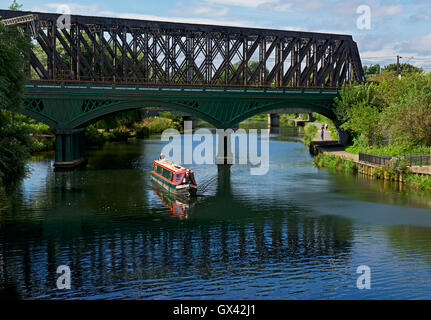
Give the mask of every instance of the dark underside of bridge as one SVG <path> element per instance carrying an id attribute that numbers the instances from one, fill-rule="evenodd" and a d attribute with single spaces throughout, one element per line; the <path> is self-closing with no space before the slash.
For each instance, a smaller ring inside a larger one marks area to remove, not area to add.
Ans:
<path id="1" fill-rule="evenodd" d="M 73 16 L 66 17 L 54 14 L 0 10 L 1 19 L 9 19 L 32 14 L 34 18 L 32 22 L 20 24 L 20 28 L 30 36 L 34 45 L 28 56 L 28 82 L 23 113 L 54 128 L 56 135 L 56 167 L 71 168 L 85 160 L 85 126 L 115 112 L 148 107 L 161 107 L 183 112 L 205 120 L 219 128 L 231 127 L 256 114 L 291 108 L 317 112 L 334 119 L 333 100 L 338 94 L 337 89 L 347 83 L 364 81 L 361 63 L 357 47 L 351 36 L 316 33 L 160 22 L 99 17 Z"/>

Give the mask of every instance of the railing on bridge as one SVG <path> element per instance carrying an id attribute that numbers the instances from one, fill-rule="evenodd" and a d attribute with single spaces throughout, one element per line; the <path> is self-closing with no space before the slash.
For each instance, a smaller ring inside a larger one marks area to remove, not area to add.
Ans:
<path id="1" fill-rule="evenodd" d="M 359 152 L 359 161 L 366 162 L 372 164 L 384 166 L 390 165 L 392 159 L 397 158 L 406 162 L 407 166 L 431 166 L 431 154 L 403 154 L 395 157 L 391 156 L 382 156 L 369 154 Z"/>
<path id="2" fill-rule="evenodd" d="M 202 25 L 82 16 L 72 15 L 68 28 L 58 28 L 59 14 L 40 13 L 0 10 L 0 15 L 4 20 L 30 14 L 37 14 L 39 21 L 34 40 L 36 44 L 29 54 L 29 78 L 40 80 L 66 80 L 121 83 L 132 82 L 180 85 L 184 84 L 201 85 L 225 85 L 291 87 L 338 87 L 349 82 L 364 82 L 364 76 L 357 46 L 351 36 L 330 34 Z"/>

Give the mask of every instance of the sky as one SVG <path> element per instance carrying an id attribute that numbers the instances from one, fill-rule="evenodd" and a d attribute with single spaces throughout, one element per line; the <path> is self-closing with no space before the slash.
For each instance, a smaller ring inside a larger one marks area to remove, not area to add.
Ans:
<path id="1" fill-rule="evenodd" d="M 114 17 L 164 21 L 264 28 L 344 34 L 351 34 L 357 42 L 363 65 L 378 64 L 385 65 L 396 62 L 397 55 L 401 56 L 401 62 L 408 62 L 431 72 L 431 0 L 199 0 L 161 0 L 157 1 L 137 0 L 80 0 L 70 1 L 18 0 L 24 11 L 57 12 L 66 5 L 70 8 L 71 14 Z M 0 9 L 7 9 L 12 0 L 0 0 Z"/>

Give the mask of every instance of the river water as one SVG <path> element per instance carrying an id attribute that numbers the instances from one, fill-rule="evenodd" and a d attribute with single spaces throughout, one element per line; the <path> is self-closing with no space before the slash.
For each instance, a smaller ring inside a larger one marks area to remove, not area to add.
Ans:
<path id="1" fill-rule="evenodd" d="M 89 163 L 86 170 L 69 173 L 53 173 L 53 154 L 34 157 L 29 165 L 32 172 L 11 195 L 0 194 L 0 293 L 27 299 L 337 299 L 431 299 L 431 196 L 403 189 L 398 185 L 330 172 L 313 166 L 307 147 L 301 143 L 302 129 L 282 128 L 279 133 L 270 135 L 270 170 L 265 176 L 251 176 L 248 165 L 233 165 L 230 174 L 217 174 L 217 165 L 189 165 L 195 171 L 198 184 L 213 180 L 194 202 L 188 203 L 171 197 L 152 186 L 150 179 L 151 164 L 166 143 L 156 136 L 149 139 L 106 144 L 103 148 L 89 151 Z M 71 290 L 57 290 L 57 268 L 62 264 L 71 269 Z M 357 268 L 362 265 L 369 266 L 371 289 L 357 289 Z"/>

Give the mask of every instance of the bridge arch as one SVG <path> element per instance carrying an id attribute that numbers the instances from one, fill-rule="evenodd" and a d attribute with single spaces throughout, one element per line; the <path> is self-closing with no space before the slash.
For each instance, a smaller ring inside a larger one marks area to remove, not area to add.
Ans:
<path id="1" fill-rule="evenodd" d="M 197 101 L 191 100 L 187 103 L 183 103 L 153 99 L 142 99 L 142 100 L 118 102 L 81 115 L 70 122 L 67 126 L 72 129 L 79 128 L 83 128 L 99 120 L 116 113 L 148 107 L 162 108 L 174 111 L 180 111 L 191 115 L 208 122 L 217 128 L 225 128 L 234 127 L 239 123 L 255 115 L 263 113 L 270 113 L 271 111 L 283 109 L 303 109 L 312 112 L 317 112 L 335 121 L 336 117 L 330 105 L 327 101 L 320 102 L 294 102 L 290 101 L 264 102 L 258 103 L 251 101 L 244 103 L 254 106 L 248 109 L 238 108 L 234 101 L 225 101 L 226 108 L 231 110 L 238 109 L 232 112 L 228 119 L 222 115 L 215 116 L 208 110 L 212 107 L 205 101 Z"/>
<path id="2" fill-rule="evenodd" d="M 146 100 L 142 100 L 116 103 L 104 108 L 99 109 L 84 115 L 70 122 L 69 126 L 73 128 L 84 128 L 91 124 L 108 116 L 116 113 L 150 107 L 168 109 L 174 111 L 179 111 L 187 113 L 206 121 L 215 126 L 219 125 L 219 121 L 198 109 L 191 108 L 179 103 L 156 100 Z"/>

